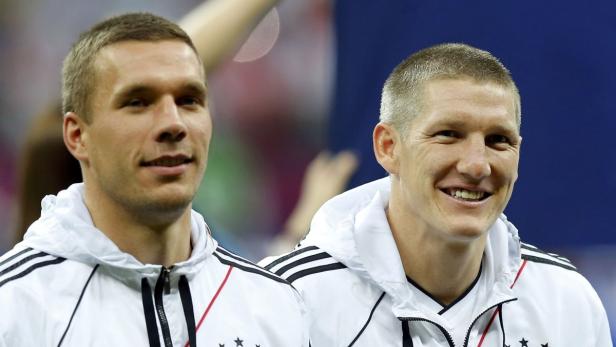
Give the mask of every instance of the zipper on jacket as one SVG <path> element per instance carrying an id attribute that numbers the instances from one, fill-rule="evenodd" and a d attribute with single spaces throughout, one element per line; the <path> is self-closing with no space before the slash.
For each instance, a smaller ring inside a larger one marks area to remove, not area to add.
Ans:
<path id="1" fill-rule="evenodd" d="M 445 337 L 450 347 L 455 347 L 455 345 L 453 339 L 448 331 L 443 327 L 437 323 L 427 319 L 421 318 L 402 317 L 398 317 L 399 320 L 412 322 L 413 321 L 421 321 L 430 323 L 436 326 L 442 333 Z"/>
<path id="2" fill-rule="evenodd" d="M 455 347 L 453 339 L 448 331 L 443 327 L 437 323 L 427 319 L 421 318 L 402 317 L 398 317 L 399 320 L 404 321 L 421 321 L 430 323 L 436 326 L 443 334 L 447 340 L 450 347 Z M 506 300 L 492 306 L 485 310 L 480 314 L 476 317 L 469 327 L 464 341 L 464 347 L 468 347 L 468 344 L 472 328 L 475 324 L 484 314 L 493 309 L 503 304 L 517 300 L 517 298 Z"/>
<path id="3" fill-rule="evenodd" d="M 161 266 L 161 271 L 156 283 L 154 292 L 155 306 L 163 336 L 163 340 L 166 347 L 173 347 L 172 340 L 170 334 L 169 324 L 164 310 L 163 297 L 163 290 L 167 295 L 170 291 L 169 274 L 170 272 L 168 268 Z"/>
<path id="4" fill-rule="evenodd" d="M 515 298 L 513 299 L 506 300 L 492 306 L 485 310 L 480 314 L 476 317 L 469 327 L 464 341 L 464 347 L 468 347 L 468 343 L 470 338 L 470 333 L 472 329 L 472 328 L 475 324 L 484 314 L 493 309 L 502 305 L 503 304 L 518 300 Z"/>
<path id="5" fill-rule="evenodd" d="M 168 295 L 169 293 L 170 295 L 170 281 L 169 276 L 170 270 L 163 266 L 162 270 L 161 271 L 161 276 L 163 276 L 164 280 L 164 294 Z"/>

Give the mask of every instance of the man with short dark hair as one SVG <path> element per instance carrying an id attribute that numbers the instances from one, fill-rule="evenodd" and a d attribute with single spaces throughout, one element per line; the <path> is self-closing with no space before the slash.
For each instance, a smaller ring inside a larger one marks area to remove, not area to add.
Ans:
<path id="1" fill-rule="evenodd" d="M 63 74 L 64 141 L 69 150 L 80 162 L 84 182 L 44 199 L 41 218 L 30 227 L 23 242 L 0 258 L 0 305 L 4 313 L 0 318 L 0 346 L 308 346 L 308 335 L 304 325 L 304 310 L 298 294 L 287 282 L 218 246 L 201 215 L 191 209 L 191 203 L 205 170 L 212 129 L 203 67 L 190 38 L 176 24 L 145 12 L 112 17 L 83 33 L 65 60 Z"/>
<path id="2" fill-rule="evenodd" d="M 302 293 L 312 317 L 311 342 L 316 346 L 585 346 L 612 346 L 605 310 L 593 288 L 568 260 L 520 242 L 517 230 L 502 213 L 510 198 L 518 172 L 521 115 L 519 94 L 508 70 L 490 53 L 462 44 L 441 44 L 413 54 L 394 69 L 383 87 L 380 121 L 373 132 L 373 146 L 377 160 L 390 176 L 353 189 L 328 201 L 313 218 L 310 232 L 298 249 L 269 263 L 266 268 L 288 280 Z"/>

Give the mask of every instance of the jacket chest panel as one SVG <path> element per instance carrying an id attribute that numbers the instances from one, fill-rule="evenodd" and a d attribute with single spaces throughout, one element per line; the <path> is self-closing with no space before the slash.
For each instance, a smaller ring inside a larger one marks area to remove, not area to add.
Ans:
<path id="1" fill-rule="evenodd" d="M 284 295 L 277 296 L 271 293 L 265 293 L 259 283 L 247 280 L 241 270 L 233 270 L 227 284 L 213 301 L 214 293 L 206 290 L 200 290 L 200 286 L 196 285 L 192 287 L 197 340 L 197 345 L 220 347 L 245 347 L 288 346 L 297 344 L 302 334 L 299 327 L 288 321 L 289 317 L 301 319 L 297 304 L 289 293 L 287 287 L 279 293 Z"/>

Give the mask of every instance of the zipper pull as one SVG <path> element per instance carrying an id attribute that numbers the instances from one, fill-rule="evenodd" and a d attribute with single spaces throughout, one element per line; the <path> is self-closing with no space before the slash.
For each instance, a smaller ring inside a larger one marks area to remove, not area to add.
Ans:
<path id="1" fill-rule="evenodd" d="M 170 294 L 170 280 L 169 276 L 170 270 L 163 266 L 162 269 L 162 273 L 164 284 L 164 293 L 166 294 Z"/>

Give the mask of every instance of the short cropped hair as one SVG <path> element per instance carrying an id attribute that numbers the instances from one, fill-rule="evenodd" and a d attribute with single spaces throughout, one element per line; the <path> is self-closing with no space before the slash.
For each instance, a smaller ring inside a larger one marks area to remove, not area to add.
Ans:
<path id="1" fill-rule="evenodd" d="M 516 122 L 519 130 L 521 123 L 521 109 L 519 92 L 508 69 L 495 57 L 488 52 L 464 44 L 454 43 L 447 43 L 430 47 L 419 51 L 411 55 L 399 64 L 387 78 L 382 91 L 380 113 L 380 121 L 391 125 L 405 137 L 408 132 L 410 122 L 422 112 L 422 100 L 425 83 L 432 80 L 443 79 L 458 79 L 469 78 L 480 83 L 489 82 L 502 86 L 511 90 L 514 96 Z"/>
<path id="2" fill-rule="evenodd" d="M 62 113 L 75 112 L 87 122 L 91 120 L 89 116 L 91 96 L 93 91 L 96 77 L 95 61 L 101 49 L 115 43 L 133 40 L 151 42 L 166 40 L 179 40 L 190 46 L 198 57 L 197 51 L 191 39 L 177 24 L 158 16 L 148 13 L 130 13 L 110 18 L 95 25 L 87 31 L 81 34 L 70 50 L 63 63 L 62 78 Z"/>

